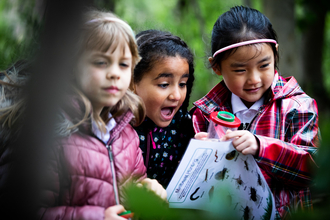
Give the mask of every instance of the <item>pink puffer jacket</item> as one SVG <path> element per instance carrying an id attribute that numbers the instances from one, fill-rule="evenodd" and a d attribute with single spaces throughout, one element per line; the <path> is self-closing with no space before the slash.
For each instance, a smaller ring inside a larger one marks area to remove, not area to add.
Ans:
<path id="1" fill-rule="evenodd" d="M 42 207 L 38 214 L 44 219 L 104 219 L 104 213 L 105 209 L 116 204 L 115 200 L 113 180 L 110 166 L 109 153 L 104 143 L 86 131 L 84 133 L 80 130 L 61 140 L 59 144 L 54 148 L 48 174 L 43 187 L 42 203 Z M 146 169 L 144 165 L 141 151 L 139 147 L 139 140 L 136 133 L 129 123 L 133 116 L 131 112 L 128 112 L 121 117 L 116 119 L 117 125 L 111 132 L 112 145 L 116 177 L 119 190 L 120 200 L 124 199 L 121 193 L 123 186 L 131 181 L 139 181 L 146 177 Z"/>

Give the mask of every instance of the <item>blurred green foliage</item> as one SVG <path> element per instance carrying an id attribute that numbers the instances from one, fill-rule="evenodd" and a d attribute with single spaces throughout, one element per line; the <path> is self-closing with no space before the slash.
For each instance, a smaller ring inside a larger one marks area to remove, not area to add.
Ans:
<path id="1" fill-rule="evenodd" d="M 129 23 L 133 28 L 137 32 L 148 29 L 156 29 L 167 30 L 180 37 L 186 42 L 192 50 L 195 56 L 195 82 L 190 101 L 192 102 L 200 98 L 204 95 L 216 84 L 222 79 L 216 75 L 208 67 L 208 56 L 210 56 L 210 38 L 213 25 L 219 15 L 228 10 L 231 6 L 243 4 L 243 0 L 214 1 L 208 0 L 138 0 L 124 0 L 108 2 L 97 0 L 102 7 L 115 7 L 114 12 Z M 40 14 L 35 11 L 35 0 L 0 0 L 0 69 L 4 69 L 19 58 L 23 58 L 30 57 L 38 47 L 38 33 L 41 28 Z M 315 183 L 313 190 L 317 196 L 315 199 L 315 212 L 311 213 L 298 213 L 294 219 L 322 219 L 328 216 L 330 208 L 330 203 L 329 199 L 330 191 L 330 180 L 328 158 L 330 155 L 330 125 L 330 115 L 322 115 L 320 122 L 320 129 L 322 132 L 322 140 L 319 154 L 316 159 L 319 168 L 316 172 Z M 165 219 L 205 219 L 205 213 L 182 210 L 173 211 L 161 202 L 155 200 L 150 193 L 133 188 L 130 193 L 141 202 L 131 201 L 131 206 L 138 215 L 143 215 L 143 213 L 151 213 L 151 216 L 140 216 L 144 219 L 150 219 L 158 214 L 151 211 L 159 209 Z M 328 12 L 325 33 L 323 69 L 325 76 L 325 83 L 328 90 L 330 90 L 330 16 Z M 252 6 L 262 12 L 262 0 L 251 0 Z M 219 219 L 219 214 L 225 219 L 230 218 L 222 213 L 212 213 L 207 219 Z M 308 16 L 301 12 L 297 11 L 302 16 Z M 224 210 L 214 208 L 220 212 Z"/>
<path id="2" fill-rule="evenodd" d="M 328 92 L 330 93 L 330 55 L 330 13 L 328 13 L 327 18 L 325 30 L 324 52 L 323 69 L 324 74 L 325 72 L 326 77 L 324 77 L 325 81 L 325 84 Z"/>
<path id="3" fill-rule="evenodd" d="M 201 220 L 199 219 L 217 220 L 222 219 L 227 220 L 236 219 L 240 219 L 239 213 L 228 212 L 229 203 L 225 203 L 224 201 L 227 201 L 228 190 L 224 188 L 214 197 L 214 201 L 211 205 L 213 206 L 208 208 L 213 211 L 209 211 L 211 212 L 201 210 L 185 209 L 169 208 L 168 203 L 164 201 L 157 196 L 152 192 L 142 187 L 138 187 L 135 185 L 130 185 L 126 190 L 126 194 L 130 195 L 127 199 L 125 206 L 129 208 L 134 214 L 137 219 L 150 220 L 154 220 L 158 219 L 165 220 Z"/>
<path id="4" fill-rule="evenodd" d="M 4 69 L 19 59 L 23 58 L 32 57 L 35 50 L 38 46 L 37 41 L 39 29 L 41 28 L 41 24 L 39 15 L 34 12 L 35 0 L 26 0 L 22 1 L 18 0 L 1 0 L 0 5 L 0 70 Z"/>
<path id="5" fill-rule="evenodd" d="M 161 1 L 139 0 L 141 1 L 123 0 L 116 4 L 115 11 L 118 15 L 129 23 L 137 33 L 140 31 L 148 29 L 157 29 L 166 30 L 180 37 L 186 42 L 193 52 L 195 56 L 195 85 L 192 92 L 191 98 L 191 102 L 201 98 L 209 90 L 221 80 L 220 76 L 215 75 L 210 68 L 208 68 L 208 58 L 210 55 L 210 45 L 209 47 L 211 32 L 214 24 L 219 15 L 226 11 L 232 6 L 242 4 L 241 0 L 227 1 L 190 1 L 185 5 L 179 5 L 180 1 L 175 0 Z M 194 2 L 199 5 L 194 5 Z"/>
<path id="6" fill-rule="evenodd" d="M 262 5 L 263 0 L 252 0 L 248 1 L 240 0 L 216 1 L 206 0 L 169 0 L 165 1 L 159 0 L 114 0 L 110 1 L 98 0 L 93 1 L 100 8 L 104 8 L 108 10 L 114 8 L 114 12 L 120 17 L 125 20 L 132 26 L 136 33 L 143 30 L 150 29 L 156 29 L 167 30 L 180 37 L 187 43 L 192 50 L 195 56 L 195 82 L 191 96 L 190 103 L 202 97 L 215 85 L 223 78 L 216 75 L 209 67 L 207 58 L 210 56 L 210 39 L 213 26 L 218 16 L 233 6 L 240 5 L 250 2 L 251 6 L 261 11 L 263 10 Z M 4 69 L 19 58 L 30 56 L 38 47 L 37 42 L 38 34 L 41 25 L 40 18 L 42 14 L 36 10 L 36 2 L 41 2 L 41 0 L 0 0 L 0 69 Z M 328 15 L 325 37 L 323 71 L 326 76 L 330 75 L 330 50 L 325 49 L 330 47 L 330 15 Z M 297 18 L 307 15 L 296 6 Z M 330 91 L 330 77 L 325 77 L 326 88 Z M 297 0 L 297 6 L 301 0 Z"/>

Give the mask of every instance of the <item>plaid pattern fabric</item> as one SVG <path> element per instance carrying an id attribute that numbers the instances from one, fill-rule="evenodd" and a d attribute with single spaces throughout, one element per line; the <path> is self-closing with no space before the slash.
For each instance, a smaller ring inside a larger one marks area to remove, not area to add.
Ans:
<path id="1" fill-rule="evenodd" d="M 257 114 L 250 124 L 248 130 L 256 136 L 260 143 L 259 155 L 255 158 L 274 196 L 278 213 L 277 217 L 283 219 L 287 217 L 290 212 L 297 210 L 297 208 L 308 209 L 312 209 L 311 195 L 309 189 L 311 182 L 312 169 L 315 164 L 313 157 L 316 153 L 319 140 L 318 115 L 318 111 L 316 102 L 306 94 L 301 89 L 294 77 L 283 78 L 276 73 L 274 78 L 274 82 L 269 91 L 265 93 L 265 102 L 260 108 Z M 222 81 L 218 84 L 205 96 L 193 104 L 195 105 L 191 110 L 192 117 L 195 132 L 207 131 L 209 114 L 213 111 L 227 111 L 232 112 L 230 101 L 231 93 Z"/>

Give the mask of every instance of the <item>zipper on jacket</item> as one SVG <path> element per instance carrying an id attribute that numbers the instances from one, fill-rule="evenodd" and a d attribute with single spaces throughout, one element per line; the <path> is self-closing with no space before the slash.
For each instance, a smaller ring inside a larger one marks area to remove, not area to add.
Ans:
<path id="1" fill-rule="evenodd" d="M 119 200 L 119 196 L 117 184 L 116 175 L 114 164 L 112 148 L 112 145 L 111 144 L 107 144 L 106 147 L 108 150 L 110 162 L 110 164 L 112 175 L 113 184 L 115 200 L 117 205 L 121 204 L 120 203 Z"/>

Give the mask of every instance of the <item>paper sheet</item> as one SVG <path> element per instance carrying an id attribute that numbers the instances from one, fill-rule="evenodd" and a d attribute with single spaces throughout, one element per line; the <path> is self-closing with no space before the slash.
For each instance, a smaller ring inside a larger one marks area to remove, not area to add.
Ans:
<path id="1" fill-rule="evenodd" d="M 275 215 L 275 206 L 273 196 L 257 164 L 252 155 L 243 155 L 235 150 L 230 141 L 223 142 L 215 141 L 205 141 L 192 139 L 179 166 L 167 188 L 168 200 L 171 208 L 179 208 L 198 209 L 210 211 L 218 204 L 212 204 L 212 201 L 228 206 L 228 211 L 232 211 L 238 215 L 242 219 L 274 219 Z M 223 198 L 220 202 L 214 198 Z"/>

